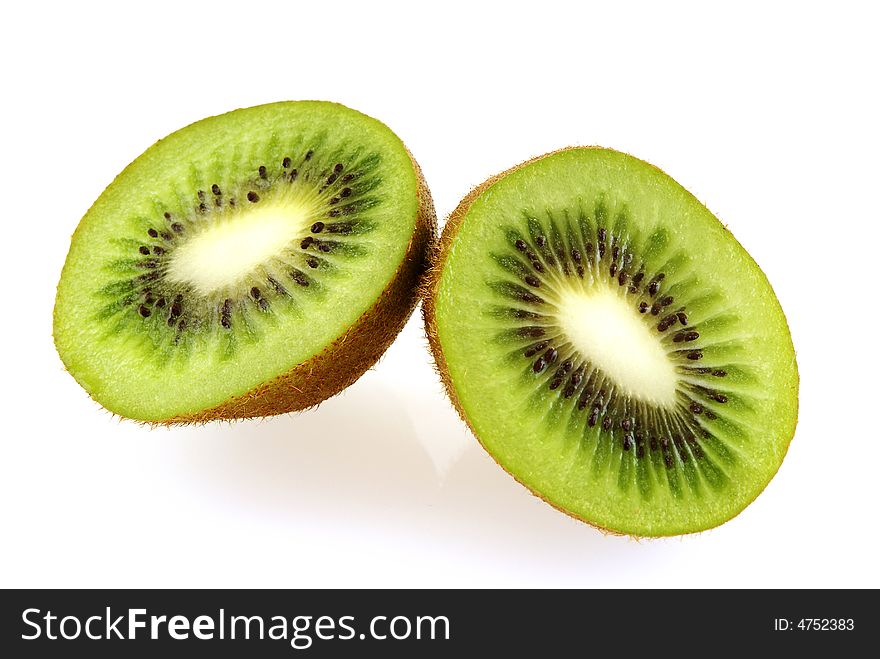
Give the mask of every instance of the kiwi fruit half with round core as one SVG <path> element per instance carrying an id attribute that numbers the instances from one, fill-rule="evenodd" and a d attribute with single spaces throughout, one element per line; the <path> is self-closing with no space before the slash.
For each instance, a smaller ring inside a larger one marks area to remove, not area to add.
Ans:
<path id="1" fill-rule="evenodd" d="M 538 496 L 564 512 L 608 531 L 639 536 L 667 536 L 700 531 L 728 521 L 754 500 L 778 470 L 794 432 L 797 413 L 798 374 L 792 342 L 783 312 L 763 272 L 736 240 L 700 202 L 662 171 L 629 155 L 601 148 L 571 148 L 537 158 L 486 181 L 463 200 L 446 224 L 427 284 L 423 306 L 430 346 L 451 400 L 486 450 L 508 472 Z"/>
<path id="2" fill-rule="evenodd" d="M 400 139 L 383 123 L 336 103 L 279 102 L 240 110 L 199 121 L 159 141 L 127 167 L 98 198 L 76 228 L 58 287 L 54 313 L 54 342 L 67 369 L 95 400 L 117 415 L 150 422 L 169 423 L 271 415 L 311 407 L 352 383 L 381 356 L 412 312 L 436 226 L 431 197 L 419 168 Z"/>

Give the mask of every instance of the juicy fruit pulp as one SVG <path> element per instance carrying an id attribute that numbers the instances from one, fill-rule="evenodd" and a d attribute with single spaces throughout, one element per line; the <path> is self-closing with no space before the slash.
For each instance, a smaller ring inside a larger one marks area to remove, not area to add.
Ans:
<path id="1" fill-rule="evenodd" d="M 611 531 L 647 536 L 670 535 L 704 530 L 732 518 L 759 494 L 778 469 L 795 428 L 798 380 L 793 347 L 782 311 L 762 271 L 711 213 L 672 179 L 646 163 L 612 150 L 583 148 L 561 151 L 525 164 L 487 182 L 467 197 L 447 221 L 424 306 L 431 347 L 452 400 L 483 446 L 513 476 L 551 504 L 576 517 Z"/>
<path id="2" fill-rule="evenodd" d="M 158 142 L 128 167 L 103 193 L 77 227 L 57 292 L 54 339 L 67 369 L 99 403 L 120 415 L 148 421 L 181 421 L 275 413 L 312 405 L 351 382 L 379 356 L 414 307 L 414 289 L 434 222 L 426 188 L 404 145 L 384 124 L 342 106 L 320 102 L 285 102 L 241 110 L 200 121 Z"/>

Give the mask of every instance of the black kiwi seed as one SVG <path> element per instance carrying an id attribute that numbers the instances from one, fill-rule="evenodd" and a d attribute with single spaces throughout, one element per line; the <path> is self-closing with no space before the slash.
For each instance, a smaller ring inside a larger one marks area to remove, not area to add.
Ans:
<path id="1" fill-rule="evenodd" d="M 592 410 L 590 415 L 588 419 L 588 425 L 593 428 L 597 423 L 600 411 L 598 407 L 594 407 Z"/>
<path id="2" fill-rule="evenodd" d="M 221 307 L 220 316 L 220 321 L 223 328 L 227 329 L 231 329 L 231 300 L 225 299 Z"/>
<path id="3" fill-rule="evenodd" d="M 671 325 L 675 324 L 676 320 L 675 314 L 664 317 L 658 324 L 656 329 L 660 332 L 665 332 Z"/>
<path id="4" fill-rule="evenodd" d="M 520 337 L 527 338 L 539 338 L 544 336 L 545 332 L 544 328 L 536 326 L 526 326 L 528 327 L 523 327 L 518 330 L 517 333 Z"/>
<path id="5" fill-rule="evenodd" d="M 294 282 L 300 286 L 307 287 L 309 286 L 309 281 L 307 277 L 303 273 L 298 270 L 293 270 L 289 273 Z"/>
<path id="6" fill-rule="evenodd" d="M 171 215 L 169 212 L 164 212 L 164 214 L 163 215 L 166 220 L 170 220 L 172 216 Z"/>
<path id="7" fill-rule="evenodd" d="M 318 267 L 319 263 L 317 259 L 316 259 L 312 257 L 307 260 L 307 264 L 310 268 L 314 269 Z"/>
<path id="8" fill-rule="evenodd" d="M 342 163 L 337 163 L 334 167 L 334 172 L 339 173 L 343 171 L 344 167 Z"/>
<path id="9" fill-rule="evenodd" d="M 305 155 L 304 159 L 307 161 L 311 160 L 312 156 L 313 156 L 314 152 L 313 150 L 309 150 Z"/>
<path id="10" fill-rule="evenodd" d="M 294 169 L 290 172 L 289 179 L 292 182 L 296 180 L 298 175 L 298 169 Z"/>
<path id="11" fill-rule="evenodd" d="M 533 276 L 529 275 L 524 278 L 525 282 L 529 285 L 536 288 L 540 287 L 540 280 Z"/>
<path id="12" fill-rule="evenodd" d="M 254 300 L 260 300 L 262 296 L 260 289 L 257 287 L 253 287 L 249 290 L 251 295 Z"/>
<path id="13" fill-rule="evenodd" d="M 290 167 L 291 163 L 291 159 L 288 157 L 284 157 L 282 161 L 282 167 L 286 169 Z"/>
<path id="14" fill-rule="evenodd" d="M 539 235 L 535 240 L 536 244 L 540 247 L 544 247 L 546 243 L 546 237 L 542 235 Z"/>
<path id="15" fill-rule="evenodd" d="M 165 254 L 166 250 L 163 248 L 159 246 L 155 246 L 154 248 L 153 246 L 153 253 L 156 255 L 160 256 Z"/>
<path id="16" fill-rule="evenodd" d="M 273 290 L 274 290 L 279 294 L 284 294 L 288 291 L 274 278 L 270 276 L 267 277 L 267 282 Z"/>
<path id="17" fill-rule="evenodd" d="M 703 408 L 700 404 L 696 402 L 692 402 L 690 405 L 690 411 L 695 414 L 700 414 L 703 412 Z"/>
<path id="18" fill-rule="evenodd" d="M 579 410 L 583 410 L 586 406 L 588 401 L 592 394 L 592 392 L 589 387 L 585 387 L 585 389 L 581 393 L 578 399 L 577 408 Z"/>
<path id="19" fill-rule="evenodd" d="M 159 297 L 155 305 L 158 308 L 163 308 L 166 304 L 166 299 L 163 297 Z"/>
<path id="20" fill-rule="evenodd" d="M 148 307 L 144 305 L 140 305 L 138 310 L 140 315 L 145 318 L 149 317 L 151 315 L 151 311 Z"/>
<path id="21" fill-rule="evenodd" d="M 716 377 L 724 377 L 727 375 L 726 371 L 725 371 L 721 369 L 717 369 L 712 371 L 712 375 Z"/>
<path id="22" fill-rule="evenodd" d="M 221 191 L 218 185 L 219 184 L 214 183 L 211 187 L 212 191 L 213 194 L 217 196 L 221 195 Z"/>
<path id="23" fill-rule="evenodd" d="M 148 255 L 150 254 L 150 250 L 148 247 L 144 246 L 140 246 L 139 248 L 139 252 L 144 255 Z"/>
<path id="24" fill-rule="evenodd" d="M 582 370 L 578 368 L 572 375 L 568 385 L 564 391 L 564 397 L 569 398 L 573 395 L 580 383 L 582 379 Z"/>
<path id="25" fill-rule="evenodd" d="M 692 351 L 687 354 L 687 359 L 692 360 L 697 360 L 702 359 L 703 355 L 701 351 Z"/>
<path id="26" fill-rule="evenodd" d="M 546 362 L 543 356 L 541 356 L 534 362 L 533 367 L 533 371 L 536 373 L 541 373 L 546 367 Z"/>
<path id="27" fill-rule="evenodd" d="M 514 245 L 518 251 L 524 252 L 527 250 L 527 246 L 525 242 L 523 240 L 519 239 L 515 241 Z"/>
<path id="28" fill-rule="evenodd" d="M 332 223 L 328 225 L 327 224 L 326 228 L 329 233 L 336 233 L 345 235 L 351 233 L 353 228 L 351 223 Z"/>
<path id="29" fill-rule="evenodd" d="M 177 233 L 182 233 L 184 230 L 184 226 L 179 223 L 173 223 L 171 226 L 172 230 Z"/>
<path id="30" fill-rule="evenodd" d="M 612 424 L 612 419 L 608 416 L 606 416 L 603 420 L 602 424 L 601 426 L 603 430 L 607 431 L 611 428 Z"/>
<path id="31" fill-rule="evenodd" d="M 249 191 L 247 194 L 247 198 L 250 202 L 254 203 L 258 202 L 260 198 L 258 194 L 257 193 L 253 191 Z"/>
<path id="32" fill-rule="evenodd" d="M 688 317 L 686 313 L 682 312 L 678 312 L 677 315 L 678 320 L 682 325 L 686 326 L 688 323 Z"/>
<path id="33" fill-rule="evenodd" d="M 533 294 L 525 289 L 517 289 L 514 293 L 515 298 L 524 302 L 535 304 L 544 304 L 545 300 L 538 296 Z"/>
<path id="34" fill-rule="evenodd" d="M 340 196 L 344 198 L 345 198 L 349 197 L 352 193 L 352 189 L 348 187 L 344 188 L 340 191 Z"/>
<path id="35" fill-rule="evenodd" d="M 314 238 L 310 237 L 312 236 L 308 236 L 302 240 L 300 244 L 301 249 L 306 249 L 314 242 Z"/>
<path id="36" fill-rule="evenodd" d="M 549 345 L 550 345 L 550 341 L 542 341 L 534 345 L 526 349 L 526 350 L 523 354 L 527 357 L 533 357 L 536 355 Z"/>
<path id="37" fill-rule="evenodd" d="M 322 242 L 318 244 L 318 248 L 320 252 L 328 253 L 331 251 L 331 247 L 330 243 Z"/>
<path id="38" fill-rule="evenodd" d="M 316 221 L 311 227 L 311 232 L 314 233 L 319 233 L 324 229 L 325 225 L 322 221 Z"/>
<path id="39" fill-rule="evenodd" d="M 205 192 L 202 190 L 198 190 L 197 192 L 197 196 L 200 201 L 204 201 L 205 197 Z"/>
<path id="40" fill-rule="evenodd" d="M 647 312 L 648 308 L 648 304 L 644 301 L 639 304 L 639 312 L 643 314 Z"/>
<path id="41" fill-rule="evenodd" d="M 260 178 L 265 179 L 267 178 L 267 170 L 265 166 L 264 165 L 260 165 L 258 169 L 258 173 L 260 177 Z"/>
<path id="42" fill-rule="evenodd" d="M 149 236 L 153 237 L 154 238 L 158 237 L 158 231 L 152 228 L 150 228 L 147 232 Z"/>
<path id="43" fill-rule="evenodd" d="M 558 351 L 552 347 L 547 350 L 543 356 L 544 360 L 549 364 L 554 363 L 558 357 Z"/>
<path id="44" fill-rule="evenodd" d="M 524 352 L 524 356 L 528 358 L 533 356 L 545 348 L 546 348 L 549 343 L 548 341 L 542 341 L 530 347 Z"/>

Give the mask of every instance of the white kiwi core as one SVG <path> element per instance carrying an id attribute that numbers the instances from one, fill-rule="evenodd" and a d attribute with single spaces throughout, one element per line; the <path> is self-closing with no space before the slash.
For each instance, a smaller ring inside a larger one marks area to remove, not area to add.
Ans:
<path id="1" fill-rule="evenodd" d="M 591 291 L 577 290 L 561 291 L 558 303 L 558 320 L 563 331 L 576 349 L 632 396 L 659 406 L 670 407 L 675 406 L 678 375 L 659 339 L 659 335 L 650 328 L 628 302 L 613 290 L 597 287 Z"/>
<path id="2" fill-rule="evenodd" d="M 262 265 L 287 250 L 295 239 L 302 234 L 310 223 L 311 207 L 300 199 L 287 198 L 276 203 L 270 203 L 228 214 L 218 221 L 212 222 L 190 237 L 172 253 L 166 275 L 170 281 L 189 285 L 205 296 L 237 285 Z"/>

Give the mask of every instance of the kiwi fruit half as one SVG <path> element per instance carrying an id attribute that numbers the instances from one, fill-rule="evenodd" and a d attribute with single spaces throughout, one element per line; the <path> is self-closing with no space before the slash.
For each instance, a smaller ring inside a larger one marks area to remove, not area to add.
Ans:
<path id="1" fill-rule="evenodd" d="M 427 285 L 423 307 L 430 344 L 443 381 L 455 407 L 491 456 L 518 481 L 561 511 L 608 531 L 639 536 L 666 536 L 705 530 L 729 520 L 755 499 L 778 470 L 794 432 L 797 413 L 798 376 L 792 342 L 783 312 L 763 272 L 723 225 L 700 202 L 662 171 L 629 155 L 601 148 L 570 148 L 532 160 L 484 182 L 462 201 L 446 224 Z"/>
<path id="2" fill-rule="evenodd" d="M 161 140 L 130 164 L 99 197 L 76 228 L 57 291 L 54 313 L 54 340 L 65 367 L 96 401 L 118 415 L 152 423 L 190 422 L 269 415 L 311 407 L 352 383 L 378 359 L 402 327 L 417 302 L 417 287 L 437 228 L 431 198 L 419 168 L 400 139 L 382 123 L 344 106 L 326 102 L 282 102 L 233 111 L 197 122 Z"/>

